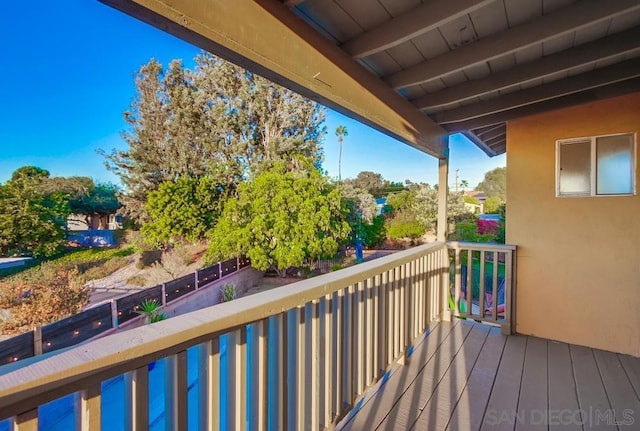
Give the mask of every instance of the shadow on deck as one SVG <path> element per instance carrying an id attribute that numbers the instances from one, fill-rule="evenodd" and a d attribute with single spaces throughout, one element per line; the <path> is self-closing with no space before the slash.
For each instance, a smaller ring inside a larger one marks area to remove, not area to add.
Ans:
<path id="1" fill-rule="evenodd" d="M 345 431 L 402 430 L 543 430 L 640 429 L 640 359 L 624 355 L 523 335 L 506 336 L 500 334 L 500 329 L 471 321 L 456 320 L 438 324 L 410 356 L 406 365 L 398 369 L 375 394 L 370 395 L 355 414 L 348 415 L 338 428 Z"/>

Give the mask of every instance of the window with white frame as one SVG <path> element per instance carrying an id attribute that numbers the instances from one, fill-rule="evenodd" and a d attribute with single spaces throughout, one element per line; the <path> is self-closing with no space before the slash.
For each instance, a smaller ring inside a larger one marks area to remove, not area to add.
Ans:
<path id="1" fill-rule="evenodd" d="M 557 196 L 591 196 L 630 195 L 635 194 L 636 134 L 616 134 L 614 135 L 598 136 L 557 141 L 557 161 L 556 192 Z"/>

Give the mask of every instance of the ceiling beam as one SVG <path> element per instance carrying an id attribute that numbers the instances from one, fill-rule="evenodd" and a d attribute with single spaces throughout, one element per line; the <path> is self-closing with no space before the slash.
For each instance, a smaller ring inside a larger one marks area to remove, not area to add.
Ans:
<path id="1" fill-rule="evenodd" d="M 360 58 L 371 55 L 400 44 L 476 10 L 496 0 L 430 0 L 429 2 L 423 3 L 415 8 L 395 17 L 343 44 L 342 48 L 354 58 Z"/>
<path id="2" fill-rule="evenodd" d="M 481 150 L 490 157 L 495 157 L 498 153 L 490 147 L 481 139 L 471 131 L 463 131 L 462 134 Z"/>
<path id="3" fill-rule="evenodd" d="M 640 49 L 640 27 L 636 27 L 629 30 L 617 33 L 610 36 L 553 54 L 528 63 L 517 65 L 511 68 L 480 79 L 467 81 L 455 86 L 432 93 L 413 100 L 413 103 L 421 109 L 431 110 L 518 85 L 534 80 L 544 78 L 553 74 L 565 71 Z"/>
<path id="4" fill-rule="evenodd" d="M 557 11 L 541 17 L 534 20 L 461 47 L 414 66 L 390 75 L 384 79 L 395 89 L 404 88 L 433 80 L 464 69 L 471 66 L 488 61 L 559 36 L 597 22 L 640 9 L 640 2 L 636 0 L 584 0 L 572 4 Z"/>
<path id="5" fill-rule="evenodd" d="M 449 111 L 445 111 L 431 116 L 438 124 L 460 122 L 524 106 L 602 86 L 626 80 L 640 76 L 640 57 L 578 75 L 565 78 L 546 84 L 511 93 L 492 99 L 460 107 Z"/>
<path id="6" fill-rule="evenodd" d="M 588 103 L 619 96 L 635 92 L 640 92 L 640 78 L 634 78 L 629 80 L 616 83 L 601 87 L 594 88 L 581 92 L 513 109 L 472 119 L 467 121 L 449 124 L 444 124 L 443 127 L 451 133 L 456 133 L 488 126 L 495 125 L 519 118 L 525 117 L 551 111 Z"/>
<path id="7" fill-rule="evenodd" d="M 211 0 L 205 2 L 201 0 L 100 0 L 105 3 L 277 83 L 372 127 L 420 150 L 439 158 L 446 156 L 441 137 L 447 133 L 410 103 L 369 72 L 342 50 L 323 37 L 278 0 Z"/>
<path id="8" fill-rule="evenodd" d="M 503 125 L 495 125 L 491 126 L 479 128 L 472 130 L 473 133 L 479 137 L 480 137 L 486 133 L 497 130 L 499 130 L 505 126 Z"/>
<path id="9" fill-rule="evenodd" d="M 486 144 L 492 148 L 495 148 L 495 146 L 505 141 L 506 140 L 504 135 L 502 136 L 500 136 L 489 139 L 483 139 Z"/>
<path id="10" fill-rule="evenodd" d="M 476 131 L 476 135 L 481 139 L 485 140 L 489 140 L 500 137 L 504 137 L 506 134 L 506 127 L 502 125 L 500 126 L 499 126 L 494 129 L 484 133 L 477 133 Z"/>

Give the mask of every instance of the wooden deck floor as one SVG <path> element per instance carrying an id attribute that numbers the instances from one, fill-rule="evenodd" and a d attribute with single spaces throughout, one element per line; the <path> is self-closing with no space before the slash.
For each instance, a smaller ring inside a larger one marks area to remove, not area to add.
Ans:
<path id="1" fill-rule="evenodd" d="M 502 336 L 498 328 L 467 321 L 457 320 L 438 324 L 411 355 L 407 364 L 396 370 L 375 394 L 369 394 L 357 411 L 347 416 L 340 426 L 344 431 L 403 430 L 480 430 L 484 431 L 521 430 L 640 430 L 640 359 L 618 354 L 571 345 L 528 336 Z"/>

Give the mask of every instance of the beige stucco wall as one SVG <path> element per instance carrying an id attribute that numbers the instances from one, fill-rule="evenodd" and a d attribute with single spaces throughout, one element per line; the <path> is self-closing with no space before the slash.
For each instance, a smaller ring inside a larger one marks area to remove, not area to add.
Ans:
<path id="1" fill-rule="evenodd" d="M 507 128 L 507 242 L 518 245 L 516 325 L 517 332 L 571 343 L 640 356 L 640 196 L 564 198 L 555 198 L 555 156 L 556 140 L 568 138 L 617 133 L 636 132 L 640 137 L 640 93 L 530 117 L 510 122 Z"/>

